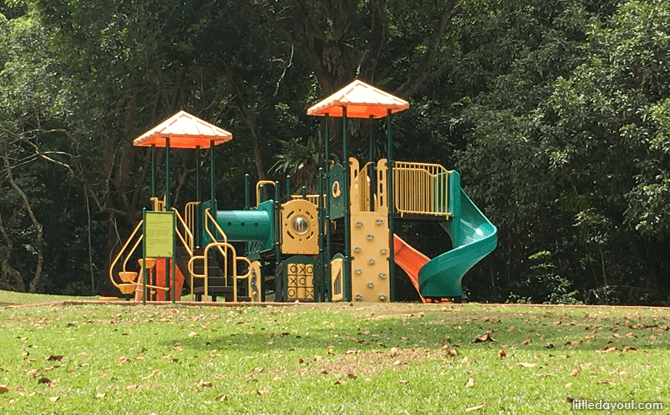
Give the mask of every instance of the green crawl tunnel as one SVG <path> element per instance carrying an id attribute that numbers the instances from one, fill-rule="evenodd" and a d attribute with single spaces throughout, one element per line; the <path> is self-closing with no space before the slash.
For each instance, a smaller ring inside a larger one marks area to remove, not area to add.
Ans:
<path id="1" fill-rule="evenodd" d="M 226 235 L 229 242 L 243 242 L 256 241 L 261 242 L 265 241 L 270 237 L 272 228 L 271 223 L 271 217 L 269 212 L 262 210 L 232 210 L 228 211 L 216 211 L 216 221 Z"/>

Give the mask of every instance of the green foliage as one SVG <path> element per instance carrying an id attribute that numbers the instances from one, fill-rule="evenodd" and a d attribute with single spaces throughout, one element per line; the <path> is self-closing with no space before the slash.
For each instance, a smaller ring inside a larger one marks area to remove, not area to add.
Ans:
<path id="1" fill-rule="evenodd" d="M 541 251 L 534 254 L 529 257 L 530 265 L 528 271 L 524 272 L 521 278 L 509 296 L 508 302 L 531 303 L 558 304 L 575 304 L 580 302 L 576 300 L 577 290 L 570 291 L 571 285 L 570 281 L 563 277 L 557 274 L 557 269 L 552 260 L 552 256 L 551 252 L 545 251 Z"/>

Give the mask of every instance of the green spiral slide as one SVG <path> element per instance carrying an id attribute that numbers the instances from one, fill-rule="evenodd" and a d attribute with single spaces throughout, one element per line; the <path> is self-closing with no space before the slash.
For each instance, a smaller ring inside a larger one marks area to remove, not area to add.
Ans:
<path id="1" fill-rule="evenodd" d="M 453 214 L 449 221 L 440 223 L 450 236 L 452 243 L 453 249 L 430 260 L 419 271 L 419 286 L 421 295 L 428 298 L 457 297 L 462 297 L 462 278 L 474 265 L 496 248 L 497 244 L 497 228 L 488 220 L 460 187 L 460 176 L 454 170 L 451 175 L 449 194 L 450 210 Z"/>

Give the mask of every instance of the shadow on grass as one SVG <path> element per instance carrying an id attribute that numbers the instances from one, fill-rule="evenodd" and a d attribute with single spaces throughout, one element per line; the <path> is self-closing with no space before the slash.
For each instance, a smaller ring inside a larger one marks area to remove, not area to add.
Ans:
<path id="1" fill-rule="evenodd" d="M 504 345 L 511 350 L 552 353 L 572 353 L 578 351 L 600 351 L 615 347 L 617 351 L 622 351 L 626 346 L 634 350 L 663 349 L 670 347 L 670 334 L 652 340 L 647 337 L 652 334 L 651 330 L 637 330 L 637 337 L 613 337 L 611 332 L 604 329 L 587 343 L 584 328 L 579 326 L 563 331 L 553 328 L 539 329 L 534 333 L 507 332 L 507 325 L 493 324 L 487 326 L 479 324 L 463 324 L 461 329 L 453 329 L 451 324 L 427 326 L 419 323 L 405 325 L 398 321 L 385 320 L 368 325 L 360 322 L 352 322 L 351 326 L 338 329 L 329 327 L 313 328 L 299 333 L 275 330 L 273 328 L 246 330 L 208 338 L 199 336 L 177 340 L 184 347 L 199 350 L 241 348 L 250 353 L 265 353 L 279 350 L 322 349 L 332 348 L 341 352 L 350 349 L 365 351 L 381 351 L 395 347 L 406 349 L 418 348 L 439 351 L 449 337 L 449 345 L 462 351 L 471 350 L 498 350 Z M 489 334 L 497 341 L 474 342 L 477 336 L 483 335 L 487 331 L 496 329 Z M 533 339 L 528 345 L 521 344 L 529 338 Z M 570 344 L 579 339 L 579 344 Z M 545 339 L 539 338 L 542 334 L 546 335 Z M 622 326 L 622 331 L 627 329 Z"/>

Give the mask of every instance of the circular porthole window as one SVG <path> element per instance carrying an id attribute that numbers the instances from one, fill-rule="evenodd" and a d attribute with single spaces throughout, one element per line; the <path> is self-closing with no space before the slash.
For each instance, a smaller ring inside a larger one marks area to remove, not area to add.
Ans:
<path id="1" fill-rule="evenodd" d="M 299 215 L 294 218 L 291 223 L 293 229 L 297 234 L 302 235 L 306 233 L 309 229 L 309 224 L 306 218 L 302 216 Z"/>

